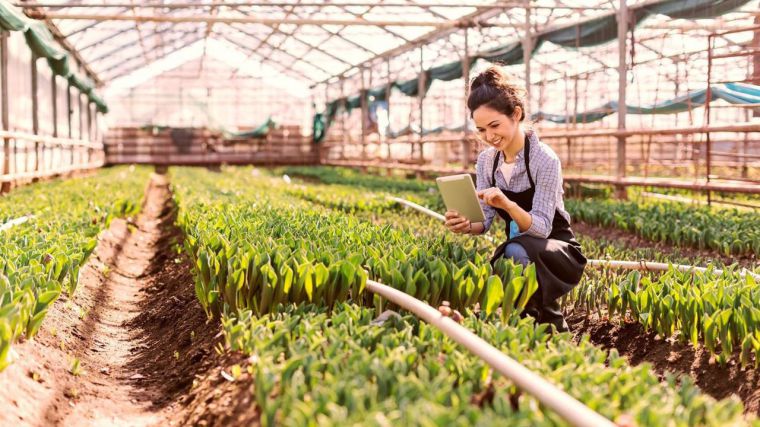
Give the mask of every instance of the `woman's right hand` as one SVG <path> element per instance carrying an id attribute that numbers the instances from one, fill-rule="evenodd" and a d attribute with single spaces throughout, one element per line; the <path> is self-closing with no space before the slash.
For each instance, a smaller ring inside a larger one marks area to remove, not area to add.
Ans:
<path id="1" fill-rule="evenodd" d="M 453 232 L 458 234 L 467 233 L 471 230 L 471 223 L 465 216 L 461 216 L 457 211 L 450 210 L 445 213 L 445 224 L 448 229 Z"/>

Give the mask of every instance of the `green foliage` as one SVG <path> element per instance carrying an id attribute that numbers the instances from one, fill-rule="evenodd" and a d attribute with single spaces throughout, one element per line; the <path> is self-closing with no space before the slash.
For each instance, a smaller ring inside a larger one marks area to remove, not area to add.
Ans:
<path id="1" fill-rule="evenodd" d="M 488 264 L 491 247 L 445 232 L 441 226 L 420 217 L 389 210 L 378 216 L 370 209 L 345 209 L 359 205 L 363 196 L 348 196 L 323 203 L 318 198 L 329 197 L 329 187 L 295 193 L 279 179 L 255 178 L 235 168 L 216 175 L 200 170 L 179 169 L 174 171 L 175 196 L 180 204 L 180 224 L 187 233 L 186 250 L 196 262 L 196 288 L 205 307 L 220 306 L 227 347 L 251 355 L 245 370 L 254 382 L 253 393 L 264 425 L 495 425 L 566 425 L 558 416 L 540 407 L 532 397 L 521 394 L 510 382 L 494 374 L 482 361 L 468 354 L 434 328 L 406 315 L 392 316 L 382 324 L 373 321 L 386 307 L 380 298 L 362 291 L 363 273 L 436 305 L 445 299 L 466 312 L 464 326 L 612 420 L 630 414 L 638 425 L 743 425 L 742 406 L 734 399 L 717 402 L 701 394 L 688 379 L 669 378 L 663 383 L 648 365 L 630 367 L 623 358 L 591 345 L 585 337 L 576 345 L 568 334 L 548 335 L 546 325 L 535 326 L 530 319 L 519 319 L 518 311 L 537 286 L 532 265 L 527 269 L 502 261 L 493 272 Z M 604 287 L 584 289 L 602 305 L 610 283 L 623 283 L 637 293 L 642 279 L 633 289 L 634 277 L 609 272 Z M 635 300 L 640 314 L 653 305 L 651 295 Z M 481 407 L 472 404 L 493 389 L 494 397 Z M 633 309 L 628 299 L 614 312 L 629 313 Z M 256 288 L 245 288 L 253 276 L 258 276 Z M 242 292 L 228 286 L 243 279 Z M 662 330 L 671 330 L 665 316 Z M 481 311 L 467 310 L 478 304 Z"/>
<path id="2" fill-rule="evenodd" d="M 0 371 L 9 364 L 10 346 L 21 337 L 29 339 L 36 335 L 50 307 L 63 291 L 72 298 L 78 283 L 80 269 L 96 246 L 98 233 L 116 216 L 133 215 L 139 210 L 139 203 L 150 172 L 143 167 L 131 171 L 126 168 L 103 169 L 95 177 L 41 183 L 21 188 L 0 199 L 0 225 L 13 219 L 33 214 L 33 219 L 0 232 Z"/>
<path id="3" fill-rule="evenodd" d="M 228 348 L 251 355 L 246 371 L 253 380 L 254 399 L 262 414 L 261 421 L 263 426 L 372 425 L 484 425 L 553 426 L 567 424 L 558 415 L 542 408 L 533 397 L 523 394 L 509 381 L 492 371 L 486 363 L 459 347 L 437 329 L 409 315 L 391 317 L 383 323 L 374 322 L 375 310 L 338 302 L 332 311 L 312 305 L 284 306 L 267 315 L 258 317 L 246 310 L 224 317 L 223 324 Z M 744 423 L 741 404 L 731 399 L 718 402 L 704 395 L 688 380 L 678 381 L 669 377 L 663 384 L 648 364 L 631 368 L 615 351 L 608 353 L 583 339 L 576 346 L 567 334 L 548 334 L 545 326 L 535 327 L 531 320 L 511 317 L 508 323 L 469 316 L 464 321 L 465 327 L 610 419 L 618 419 L 622 414 L 630 415 L 637 424 L 649 426 L 740 425 Z M 481 398 L 492 392 L 492 398 Z"/>
<path id="4" fill-rule="evenodd" d="M 587 200 L 566 199 L 565 205 L 573 218 L 594 224 L 617 228 L 634 233 L 651 240 L 665 242 L 680 246 L 687 246 L 718 251 L 726 256 L 734 254 L 760 254 L 760 216 L 753 212 L 741 212 L 737 210 L 715 210 L 705 206 L 697 207 L 676 203 L 654 202 L 629 202 L 593 199 Z"/>

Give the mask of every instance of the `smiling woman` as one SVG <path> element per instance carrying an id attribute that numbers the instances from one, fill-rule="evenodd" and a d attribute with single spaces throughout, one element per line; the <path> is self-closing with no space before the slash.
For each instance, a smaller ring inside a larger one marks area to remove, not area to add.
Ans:
<path id="1" fill-rule="evenodd" d="M 468 106 L 480 137 L 490 147 L 480 154 L 477 163 L 477 189 L 485 215 L 484 222 L 473 223 L 452 210 L 446 213 L 446 224 L 453 233 L 482 234 L 489 230 L 496 213 L 507 222 L 506 239 L 494 252 L 492 263 L 505 256 L 525 265 L 532 262 L 536 264 L 540 292 L 535 293 L 524 313 L 535 317 L 539 322 L 553 324 L 560 331 L 566 331 L 568 327 L 561 313 L 557 299 L 568 292 L 579 283 L 586 261 L 570 227 L 570 218 L 564 207 L 561 168 L 557 155 L 547 146 L 540 141 L 536 132 L 521 125 L 525 118 L 523 90 L 498 67 L 492 66 L 472 80 Z"/>

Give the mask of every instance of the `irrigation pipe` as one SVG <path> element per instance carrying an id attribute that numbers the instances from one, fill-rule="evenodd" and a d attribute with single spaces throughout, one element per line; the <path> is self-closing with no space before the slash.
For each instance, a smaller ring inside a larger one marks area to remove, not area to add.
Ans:
<path id="1" fill-rule="evenodd" d="M 421 319 L 439 329 L 448 336 L 474 354 L 482 359 L 498 372 L 515 383 L 519 388 L 532 395 L 544 405 L 557 413 L 574 426 L 615 427 L 614 423 L 593 410 L 505 354 L 450 318 L 441 314 L 438 310 L 423 302 L 411 296 L 393 288 L 371 280 L 367 280 L 366 285 L 367 290 L 378 295 L 413 313 Z"/>
<path id="2" fill-rule="evenodd" d="M 709 270 L 704 267 L 692 266 L 688 265 L 641 261 L 600 260 L 594 259 L 587 260 L 587 265 L 595 267 L 601 267 L 648 271 L 667 271 L 670 266 L 681 272 L 706 272 L 711 271 L 717 275 L 723 274 L 723 269 L 715 269 Z M 391 200 L 411 208 L 442 221 L 445 221 L 445 217 L 440 214 L 422 206 L 404 199 L 396 197 L 390 197 Z M 745 268 L 739 272 L 741 278 L 747 275 L 752 276 L 755 280 L 760 280 L 760 275 L 754 273 Z M 490 236 L 485 236 L 492 240 Z"/>
<path id="3" fill-rule="evenodd" d="M 34 218 L 34 215 L 28 215 L 26 216 L 20 217 L 9 221 L 1 225 L 0 226 L 0 232 L 2 232 L 11 228 L 17 225 L 23 224 L 29 220 Z"/>

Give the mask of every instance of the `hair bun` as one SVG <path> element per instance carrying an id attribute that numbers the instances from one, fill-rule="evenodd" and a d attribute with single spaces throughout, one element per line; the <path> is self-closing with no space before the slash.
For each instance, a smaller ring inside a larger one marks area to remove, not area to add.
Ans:
<path id="1" fill-rule="evenodd" d="M 525 98 L 526 92 L 522 85 L 511 77 L 500 66 L 491 66 L 471 80 L 470 89 L 470 95 L 468 99 L 468 107 L 471 112 L 483 105 L 487 105 L 510 116 L 516 107 L 519 107 L 523 111 L 520 118 L 521 122 L 525 117 Z"/>

